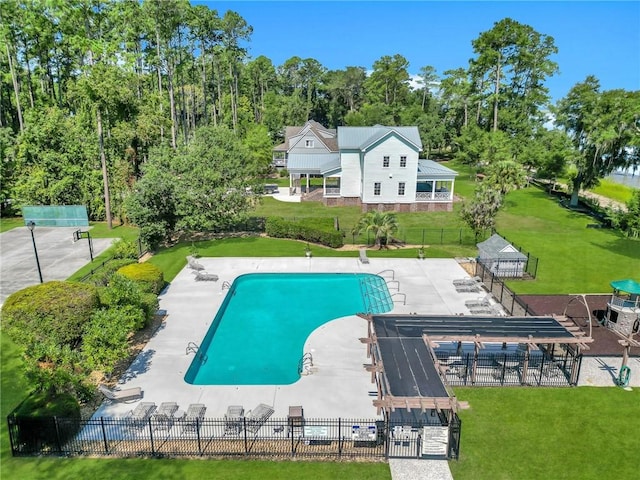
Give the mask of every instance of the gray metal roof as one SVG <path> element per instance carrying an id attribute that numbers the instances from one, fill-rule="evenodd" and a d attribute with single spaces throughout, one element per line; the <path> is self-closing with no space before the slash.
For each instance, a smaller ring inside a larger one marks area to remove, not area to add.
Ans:
<path id="1" fill-rule="evenodd" d="M 290 173 L 298 173 L 321 174 L 322 173 L 336 168 L 340 166 L 340 158 L 338 153 L 331 153 L 319 154 L 290 154 L 287 161 L 287 168 Z"/>
<path id="2" fill-rule="evenodd" d="M 428 178 L 429 179 L 454 179 L 458 174 L 457 172 L 432 160 L 424 159 L 418 159 L 418 167 L 417 178 L 422 179 Z"/>
<path id="3" fill-rule="evenodd" d="M 497 234 L 493 234 L 490 238 L 477 244 L 479 251 L 479 258 L 501 259 L 522 260 L 526 260 L 528 257 L 520 252 L 501 236 Z"/>
<path id="4" fill-rule="evenodd" d="M 390 134 L 394 133 L 405 139 L 410 143 L 414 145 L 417 150 L 422 150 L 422 145 L 418 130 L 416 126 L 395 126 L 393 127 L 376 125 L 368 127 L 338 127 L 338 145 L 341 150 L 365 150 L 375 142 Z"/>

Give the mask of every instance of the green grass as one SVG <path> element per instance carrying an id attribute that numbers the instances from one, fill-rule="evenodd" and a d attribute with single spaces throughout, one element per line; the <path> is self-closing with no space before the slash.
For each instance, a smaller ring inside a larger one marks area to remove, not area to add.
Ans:
<path id="1" fill-rule="evenodd" d="M 0 217 L 0 233 L 3 233 L 12 229 L 25 225 L 23 217 Z"/>
<path id="2" fill-rule="evenodd" d="M 504 206 L 497 219 L 498 232 L 540 259 L 536 280 L 511 281 L 507 283 L 519 294 L 600 293 L 611 292 L 610 282 L 617 279 L 636 278 L 640 271 L 640 242 L 623 236 L 615 230 L 585 228 L 595 220 L 587 215 L 564 208 L 554 199 L 541 190 L 533 187 L 510 193 L 507 197 Z"/>
<path id="3" fill-rule="evenodd" d="M 640 428 L 640 388 L 630 392 L 617 388 L 578 387 L 561 389 L 543 388 L 455 388 L 457 397 L 470 403 L 471 408 L 460 413 L 462 423 L 461 456 L 458 462 L 449 462 L 455 480 L 488 479 L 494 480 L 575 479 L 585 480 L 614 479 L 619 480 L 636 479 L 640 470 L 640 457 L 638 453 L 638 432 Z"/>
<path id="4" fill-rule="evenodd" d="M 597 187 L 590 189 L 592 192 L 622 203 L 626 203 L 631 199 L 634 188 L 611 181 L 612 180 L 602 179 Z"/>

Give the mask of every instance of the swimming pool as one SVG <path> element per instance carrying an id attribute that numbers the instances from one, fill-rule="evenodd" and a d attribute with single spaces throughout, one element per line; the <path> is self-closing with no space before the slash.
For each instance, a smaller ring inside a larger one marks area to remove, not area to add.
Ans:
<path id="1" fill-rule="evenodd" d="M 394 307 L 384 278 L 371 274 L 307 273 L 269 273 L 264 274 L 247 274 L 238 277 L 229 290 L 185 376 L 185 381 L 190 384 L 201 385 L 286 385 L 296 382 L 300 377 L 298 367 L 307 337 L 318 327 L 334 319 L 358 313 L 386 313 Z M 362 327 L 365 322 L 361 320 L 354 328 Z"/>

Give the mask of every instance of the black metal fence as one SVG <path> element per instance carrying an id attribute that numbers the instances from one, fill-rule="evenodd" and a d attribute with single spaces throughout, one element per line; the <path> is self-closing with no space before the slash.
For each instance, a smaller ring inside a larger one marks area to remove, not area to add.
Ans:
<path id="1" fill-rule="evenodd" d="M 475 275 L 481 279 L 485 287 L 502 306 L 509 315 L 514 316 L 535 316 L 536 314 L 529 305 L 524 302 L 517 294 L 507 287 L 503 280 L 493 274 L 487 266 L 477 261 L 476 266 Z"/>
<path id="2" fill-rule="evenodd" d="M 565 347 L 552 350 L 545 349 L 537 351 L 513 353 L 479 352 L 467 352 L 457 356 L 436 352 L 436 356 L 441 364 L 446 366 L 446 375 L 448 383 L 453 386 L 463 386 L 467 385 L 482 386 L 532 386 L 567 387 L 575 384 L 581 364 L 581 357 Z"/>
<path id="3" fill-rule="evenodd" d="M 179 420 L 169 422 L 151 417 L 141 421 L 128 418 L 112 418 L 102 417 L 83 420 L 57 417 L 23 417 L 11 414 L 7 417 L 12 452 L 13 456 L 63 456 L 90 455 L 128 457 L 135 456 L 156 457 L 281 458 L 307 458 L 320 460 L 343 459 L 381 461 L 389 457 L 428 458 L 459 458 L 461 422 L 455 413 L 450 423 L 443 426 L 438 417 L 432 422 L 403 423 L 371 419 L 305 419 L 302 424 L 293 426 L 285 419 L 269 419 L 255 428 L 246 419 L 231 424 L 223 419 L 206 419 L 194 422 Z M 445 435 L 445 449 L 435 450 L 431 447 L 438 442 Z"/>

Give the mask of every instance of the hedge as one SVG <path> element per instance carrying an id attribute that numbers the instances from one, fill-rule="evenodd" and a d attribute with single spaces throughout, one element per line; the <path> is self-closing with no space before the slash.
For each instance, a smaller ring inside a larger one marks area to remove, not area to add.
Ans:
<path id="1" fill-rule="evenodd" d="M 162 271 L 157 267 L 150 263 L 133 263 L 120 268 L 117 272 L 118 273 L 138 283 L 145 292 L 159 294 L 164 286 L 164 280 Z"/>
<path id="2" fill-rule="evenodd" d="M 339 248 L 344 245 L 344 241 L 342 232 L 336 231 L 325 231 L 306 225 L 299 223 L 287 221 L 280 217 L 268 217 L 266 224 L 266 232 L 268 236 L 275 238 L 290 238 L 324 245 L 333 248 Z"/>
<path id="3" fill-rule="evenodd" d="M 52 281 L 26 288 L 14 293 L 8 297 L 2 308 L 2 327 L 17 344 L 28 348 L 36 343 L 74 346 L 79 342 L 84 324 L 99 306 L 99 298 L 96 286 L 79 283 L 59 281 Z"/>

